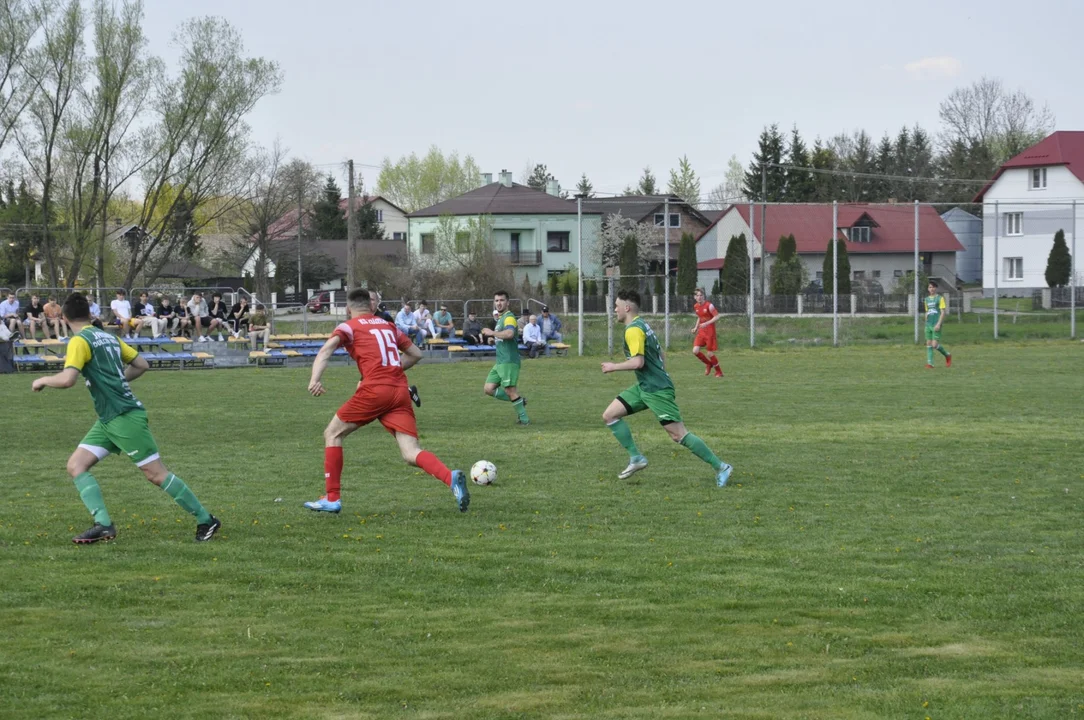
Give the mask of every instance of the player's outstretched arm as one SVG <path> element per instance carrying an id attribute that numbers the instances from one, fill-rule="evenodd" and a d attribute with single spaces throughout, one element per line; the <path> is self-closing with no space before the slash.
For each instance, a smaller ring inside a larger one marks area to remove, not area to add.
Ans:
<path id="1" fill-rule="evenodd" d="M 36 378 L 31 385 L 34 392 L 39 392 L 47 388 L 66 389 L 72 387 L 75 383 L 79 376 L 79 370 L 70 367 L 50 376 Z"/>
<path id="2" fill-rule="evenodd" d="M 633 371 L 643 367 L 645 360 L 644 355 L 636 355 L 620 363 L 602 363 L 601 367 L 604 374 L 620 371 Z"/>
<path id="3" fill-rule="evenodd" d="M 318 396 L 323 394 L 325 390 L 321 382 L 322 375 L 326 368 L 334 352 L 340 346 L 340 339 L 337 334 L 333 334 L 325 343 L 320 350 L 314 362 L 308 387 L 308 391 L 314 396 Z"/>

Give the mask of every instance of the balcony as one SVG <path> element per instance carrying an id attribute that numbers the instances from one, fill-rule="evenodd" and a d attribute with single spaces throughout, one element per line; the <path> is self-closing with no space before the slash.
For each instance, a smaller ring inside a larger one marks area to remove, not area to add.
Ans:
<path id="1" fill-rule="evenodd" d="M 496 253 L 497 257 L 507 260 L 512 266 L 537 266 L 542 264 L 542 250 L 521 250 L 517 252 L 506 252 Z"/>

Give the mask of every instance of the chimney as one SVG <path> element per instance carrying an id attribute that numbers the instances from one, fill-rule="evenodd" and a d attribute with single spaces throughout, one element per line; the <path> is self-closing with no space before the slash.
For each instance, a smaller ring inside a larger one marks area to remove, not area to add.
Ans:
<path id="1" fill-rule="evenodd" d="M 493 173 L 482 173 L 482 184 L 484 185 L 493 184 Z"/>
<path id="2" fill-rule="evenodd" d="M 560 194 L 560 187 L 558 181 L 551 179 L 547 180 L 546 187 L 546 193 L 552 196 L 558 197 Z"/>
<path id="3" fill-rule="evenodd" d="M 510 188 L 512 185 L 512 173 L 502 169 L 500 176 L 500 184 L 506 187 Z"/>

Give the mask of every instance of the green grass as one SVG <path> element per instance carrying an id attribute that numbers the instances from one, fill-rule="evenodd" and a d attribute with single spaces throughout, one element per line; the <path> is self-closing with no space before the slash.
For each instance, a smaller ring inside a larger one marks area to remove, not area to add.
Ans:
<path id="1" fill-rule="evenodd" d="M 93 419 L 85 389 L 31 395 L 28 376 L 0 376 L 7 417 L 0 480 L 0 629 L 0 717 L 475 718 L 1051 718 L 1084 714 L 1084 564 L 1081 417 L 1084 371 L 1079 342 L 960 346 L 952 370 L 924 371 L 924 350 L 910 346 L 723 353 L 726 380 L 710 382 L 687 353 L 670 359 L 687 425 L 737 468 L 730 488 L 715 488 L 710 470 L 642 415 L 629 421 L 652 466 L 626 482 L 615 478 L 627 459 L 599 418 L 604 407 L 632 378 L 601 376 L 594 358 L 527 361 L 521 378 L 534 424 L 515 428 L 512 407 L 481 397 L 485 363 L 423 365 L 410 372 L 425 398 L 419 414 L 423 445 L 458 467 L 483 457 L 498 464 L 498 485 L 474 489 L 470 513 L 459 515 L 447 488 L 398 460 L 393 441 L 375 426 L 347 439 L 343 515 L 315 517 L 299 506 L 322 493 L 322 427 L 352 388 L 356 370 L 330 369 L 330 396 L 309 398 L 306 368 L 150 374 L 137 383 L 166 461 L 225 523 L 211 544 L 193 543 L 194 522 L 121 458 L 110 458 L 97 473 L 121 535 L 112 545 L 74 547 L 68 539 L 89 521 L 63 468 L 66 456 Z"/>

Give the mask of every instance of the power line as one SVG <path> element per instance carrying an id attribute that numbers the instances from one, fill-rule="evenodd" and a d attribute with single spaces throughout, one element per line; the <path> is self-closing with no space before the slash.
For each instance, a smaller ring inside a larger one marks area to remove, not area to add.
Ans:
<path id="1" fill-rule="evenodd" d="M 820 174 L 844 176 L 848 177 L 885 180 L 894 180 L 912 182 L 922 182 L 948 184 L 983 185 L 989 180 L 984 179 L 940 178 L 917 176 L 904 176 L 841 170 L 836 170 L 778 163 L 764 163 L 767 167 L 808 172 Z"/>

